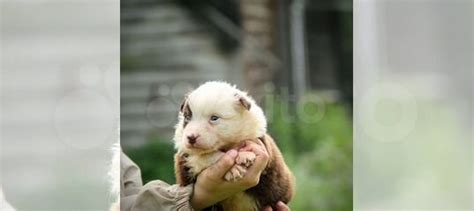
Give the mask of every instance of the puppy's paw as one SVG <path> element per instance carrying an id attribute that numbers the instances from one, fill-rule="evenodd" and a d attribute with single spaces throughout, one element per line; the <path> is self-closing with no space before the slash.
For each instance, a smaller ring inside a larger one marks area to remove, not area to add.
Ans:
<path id="1" fill-rule="evenodd" d="M 246 172 L 246 168 L 240 165 L 236 164 L 225 174 L 224 179 L 227 181 L 237 181 L 243 178 Z"/>
<path id="2" fill-rule="evenodd" d="M 243 151 L 238 153 L 238 157 L 236 159 L 236 164 L 244 166 L 248 168 L 249 167 L 253 164 L 256 158 L 256 155 L 252 152 L 247 151 Z"/>

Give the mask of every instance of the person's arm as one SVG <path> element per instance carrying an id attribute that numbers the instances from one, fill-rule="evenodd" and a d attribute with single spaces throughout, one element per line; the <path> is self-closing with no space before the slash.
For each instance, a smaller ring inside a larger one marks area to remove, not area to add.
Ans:
<path id="1" fill-rule="evenodd" d="M 150 182 L 143 187 L 139 167 L 123 153 L 121 157 L 121 197 L 120 210 L 134 211 L 149 210 L 199 210 L 210 206 L 234 194 L 245 190 L 258 184 L 259 178 L 268 161 L 268 155 L 262 143 L 261 145 L 255 145 L 255 153 L 257 157 L 254 164 L 250 168 L 245 177 L 236 182 L 230 182 L 224 181 L 223 176 L 235 163 L 237 152 L 235 149 L 230 150 L 217 162 L 202 172 L 198 177 L 193 189 L 191 185 L 184 187 L 177 185 L 170 185 L 158 180 Z"/>
<path id="2" fill-rule="evenodd" d="M 181 187 L 178 185 L 171 185 L 159 180 L 155 180 L 150 182 L 143 186 L 138 194 L 125 197 L 121 199 L 121 210 L 139 211 L 152 210 L 161 210 L 166 211 L 171 210 L 186 211 L 193 210 L 189 202 L 190 196 L 192 192 L 192 186 Z"/>
<path id="3" fill-rule="evenodd" d="M 193 189 L 191 185 L 184 187 L 177 185 L 170 185 L 158 180 L 147 183 L 144 187 L 142 185 L 140 170 L 137 165 L 122 153 L 121 166 L 122 185 L 121 188 L 121 210 L 133 211 L 150 210 L 201 210 L 227 198 L 232 195 L 252 187 L 258 184 L 261 173 L 267 164 L 269 157 L 263 144 L 259 140 L 258 144 L 251 142 L 247 142 L 247 148 L 256 154 L 256 159 L 253 165 L 249 169 L 246 174 L 241 180 L 234 182 L 228 182 L 223 179 L 223 175 L 235 164 L 235 160 L 237 153 L 236 149 L 229 150 L 220 160 L 203 171 L 198 177 Z"/>
<path id="4" fill-rule="evenodd" d="M 171 185 L 159 180 L 152 181 L 143 186 L 139 167 L 122 152 L 121 159 L 121 180 L 120 203 L 120 210 L 133 211 L 158 210 L 168 211 L 169 210 L 182 210 L 184 211 L 193 210 L 189 202 L 192 191 L 192 186 L 181 187 L 178 185 Z"/>

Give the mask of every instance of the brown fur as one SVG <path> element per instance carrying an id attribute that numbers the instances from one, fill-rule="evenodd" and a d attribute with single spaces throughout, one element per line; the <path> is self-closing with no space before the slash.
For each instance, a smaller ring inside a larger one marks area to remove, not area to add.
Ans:
<path id="1" fill-rule="evenodd" d="M 187 185 L 195 182 L 195 177 L 190 174 L 189 171 L 189 167 L 186 166 L 186 162 L 185 158 L 188 156 L 185 154 L 181 154 L 176 153 L 174 158 L 175 162 L 175 174 L 177 182 L 180 186 L 185 186 Z"/>
<path id="2" fill-rule="evenodd" d="M 263 206 L 271 206 L 275 210 L 277 201 L 281 201 L 287 203 L 291 200 L 294 194 L 294 177 L 285 163 L 281 153 L 274 141 L 267 133 L 264 138 L 260 138 L 266 147 L 268 153 L 270 158 L 267 166 L 262 174 L 258 185 L 246 191 L 247 193 L 255 198 L 261 206 L 259 208 L 260 211 Z"/>
<path id="3" fill-rule="evenodd" d="M 281 201 L 287 203 L 291 200 L 294 194 L 294 177 L 285 163 L 281 153 L 272 138 L 268 134 L 259 139 L 264 143 L 269 155 L 269 161 L 260 178 L 258 185 L 221 202 L 216 205 L 219 209 L 226 210 L 261 210 L 266 206 L 272 206 L 275 211 L 277 201 Z M 197 175 L 190 175 L 186 166 L 184 156 L 176 154 L 175 157 L 175 164 L 177 183 L 183 186 L 193 183 L 194 179 Z M 249 207 L 253 207 L 255 209 L 249 209 Z"/>

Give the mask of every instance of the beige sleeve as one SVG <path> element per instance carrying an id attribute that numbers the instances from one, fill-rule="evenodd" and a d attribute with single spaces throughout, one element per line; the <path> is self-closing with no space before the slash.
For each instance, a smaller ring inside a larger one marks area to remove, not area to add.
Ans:
<path id="1" fill-rule="evenodd" d="M 171 185 L 159 180 L 152 181 L 143 186 L 141 178 L 140 170 L 137 165 L 122 152 L 121 159 L 121 178 L 120 207 L 122 211 L 151 211 L 155 210 L 160 211 L 184 211 L 193 210 L 189 202 L 192 191 L 192 185 L 181 187 L 178 185 Z"/>

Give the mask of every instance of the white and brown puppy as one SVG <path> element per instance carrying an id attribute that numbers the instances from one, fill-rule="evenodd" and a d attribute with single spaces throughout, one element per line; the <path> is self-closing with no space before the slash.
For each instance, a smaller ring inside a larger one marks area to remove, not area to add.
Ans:
<path id="1" fill-rule="evenodd" d="M 273 140 L 266 132 L 266 119 L 262 110 L 248 94 L 224 82 L 206 82 L 187 95 L 182 103 L 174 138 L 177 151 L 175 155 L 175 167 L 177 183 L 183 186 L 193 183 L 200 172 L 220 159 L 228 149 L 238 146 L 246 140 L 255 140 L 259 139 L 264 143 L 270 158 L 266 167 L 260 178 L 258 185 L 221 202 L 215 207 L 225 210 L 261 210 L 265 206 L 271 206 L 275 208 L 277 201 L 288 203 L 294 194 L 294 178 L 284 161 L 280 152 Z M 229 181 L 241 179 L 246 171 L 247 167 L 253 163 L 256 155 L 251 152 L 239 152 L 236 161 L 236 165 L 225 175 L 225 179 Z"/>

